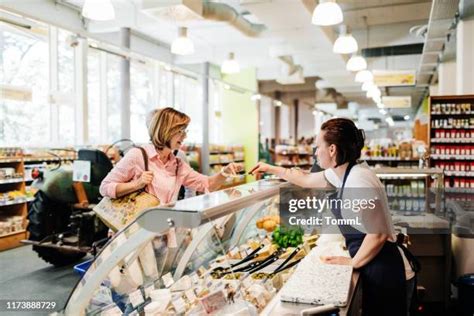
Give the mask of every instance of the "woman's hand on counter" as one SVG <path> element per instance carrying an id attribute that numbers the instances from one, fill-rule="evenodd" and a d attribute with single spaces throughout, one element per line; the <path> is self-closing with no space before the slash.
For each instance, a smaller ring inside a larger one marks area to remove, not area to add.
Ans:
<path id="1" fill-rule="evenodd" d="M 352 258 L 343 256 L 321 256 L 320 258 L 323 263 L 328 264 L 347 265 L 354 266 Z"/>

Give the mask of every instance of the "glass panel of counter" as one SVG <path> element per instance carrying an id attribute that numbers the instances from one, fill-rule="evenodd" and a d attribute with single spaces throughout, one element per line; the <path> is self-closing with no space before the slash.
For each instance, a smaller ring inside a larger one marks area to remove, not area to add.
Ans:
<path id="1" fill-rule="evenodd" d="M 279 188 L 287 185 L 277 180 L 262 180 L 257 182 L 179 201 L 173 207 L 151 209 L 144 212 L 132 223 L 116 234 L 95 259 L 73 291 L 63 312 L 67 314 L 103 315 L 130 314 L 144 312 L 151 315 L 188 313 L 198 315 L 220 310 L 230 314 L 245 310 L 251 314 L 255 314 L 264 308 L 291 273 L 300 259 L 307 253 L 316 240 L 313 236 L 305 235 L 305 244 L 298 248 L 290 247 L 278 249 L 271 241 L 269 234 L 278 224 Z M 287 264 L 288 268 L 275 275 L 269 274 L 279 267 L 283 269 Z M 236 304 L 228 304 L 230 300 Z"/>

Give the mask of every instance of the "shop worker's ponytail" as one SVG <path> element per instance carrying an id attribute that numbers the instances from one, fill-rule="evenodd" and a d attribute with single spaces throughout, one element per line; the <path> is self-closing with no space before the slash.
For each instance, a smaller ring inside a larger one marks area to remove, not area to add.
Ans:
<path id="1" fill-rule="evenodd" d="M 365 134 L 362 129 L 358 129 L 352 120 L 343 118 L 335 118 L 327 121 L 321 126 L 321 131 L 324 131 L 324 139 L 329 145 L 333 144 L 337 147 L 336 156 L 336 167 L 347 162 L 355 164 L 360 157 L 362 148 L 364 147 L 365 139 Z"/>

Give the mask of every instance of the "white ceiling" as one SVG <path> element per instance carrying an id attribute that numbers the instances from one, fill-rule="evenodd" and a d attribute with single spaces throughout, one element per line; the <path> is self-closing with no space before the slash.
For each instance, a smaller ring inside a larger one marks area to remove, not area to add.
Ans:
<path id="1" fill-rule="evenodd" d="M 175 57 L 175 64 L 191 64 L 205 62 L 221 64 L 230 51 L 234 52 L 242 67 L 256 67 L 259 80 L 275 80 L 280 74 L 281 62 L 269 52 L 271 47 L 286 47 L 290 52 L 295 62 L 303 67 L 304 77 L 319 76 L 328 81 L 330 85 L 343 94 L 347 100 L 359 103 L 361 107 L 374 107 L 373 102 L 367 99 L 360 89 L 360 85 L 354 83 L 353 74 L 345 70 L 346 57 L 332 53 L 332 44 L 337 32 L 337 27 L 324 29 L 311 24 L 311 11 L 316 2 L 312 0 L 224 0 L 216 1 L 230 5 L 252 22 L 264 24 L 268 29 L 260 36 L 255 38 L 246 36 L 227 23 L 210 21 L 202 19 L 184 23 L 189 28 L 188 34 L 195 44 L 196 52 L 193 56 Z M 424 40 L 408 33 L 411 27 L 428 23 L 432 0 L 337 0 L 343 9 L 345 22 L 351 27 L 360 48 L 422 43 Z M 88 27 L 91 32 L 116 32 L 120 26 L 127 26 L 169 45 L 177 35 L 179 23 L 150 16 L 141 11 L 142 0 L 113 0 L 117 18 L 114 22 L 91 22 Z M 417 69 L 420 62 L 420 55 L 407 55 L 368 59 L 369 69 L 378 70 L 392 69 L 394 70 Z M 390 89 L 390 94 L 418 96 L 415 87 L 414 88 Z M 65 0 L 74 5 L 81 7 L 84 0 Z"/>

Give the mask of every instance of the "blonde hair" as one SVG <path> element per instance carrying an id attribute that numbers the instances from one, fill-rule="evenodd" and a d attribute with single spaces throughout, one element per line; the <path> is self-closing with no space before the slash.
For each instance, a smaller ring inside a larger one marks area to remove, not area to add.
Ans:
<path id="1" fill-rule="evenodd" d="M 190 121 L 190 117 L 185 114 L 170 107 L 152 111 L 154 112 L 149 123 L 147 122 L 150 139 L 154 146 L 158 149 L 162 149 L 166 147 L 170 148 L 170 144 L 171 138 L 175 135 L 182 129 L 186 128 Z"/>

